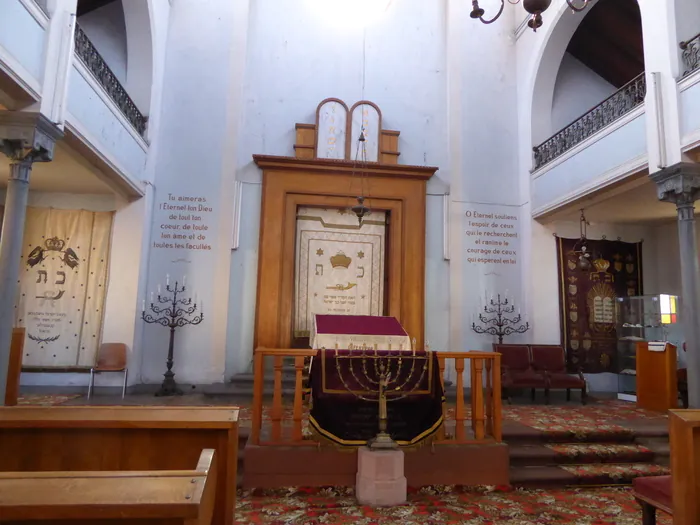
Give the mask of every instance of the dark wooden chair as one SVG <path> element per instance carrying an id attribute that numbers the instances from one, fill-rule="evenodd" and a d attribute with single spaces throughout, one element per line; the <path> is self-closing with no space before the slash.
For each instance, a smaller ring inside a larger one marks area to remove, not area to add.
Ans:
<path id="1" fill-rule="evenodd" d="M 580 369 L 576 375 L 569 374 L 566 369 L 565 353 L 563 347 L 558 345 L 531 345 L 532 359 L 532 366 L 535 371 L 544 374 L 548 383 L 548 387 L 546 391 L 547 403 L 549 402 L 549 391 L 552 389 L 566 389 L 568 402 L 571 398 L 571 389 L 581 389 L 581 400 L 582 404 L 586 404 L 587 392 L 587 383 Z"/>
<path id="2" fill-rule="evenodd" d="M 545 374 L 532 369 L 529 345 L 493 344 L 494 351 L 502 355 L 501 362 L 501 380 L 503 396 L 511 403 L 509 393 L 511 389 L 531 389 L 531 396 L 534 401 L 536 389 L 540 388 L 545 390 L 545 395 L 548 399 L 548 384 Z"/>
<path id="3" fill-rule="evenodd" d="M 88 399 L 91 398 L 94 385 L 94 377 L 96 373 L 105 372 L 123 372 L 122 400 L 125 396 L 125 392 L 127 384 L 128 373 L 127 362 L 127 354 L 126 345 L 122 343 L 103 343 L 98 350 L 98 358 L 97 363 L 90 371 L 90 377 L 88 391 Z"/>
<path id="4" fill-rule="evenodd" d="M 641 506 L 642 510 L 642 525 L 656 525 L 656 513 L 657 509 L 671 515 L 673 514 L 672 493 L 672 476 L 663 476 L 641 477 L 633 480 L 633 494 L 635 498 Z"/>

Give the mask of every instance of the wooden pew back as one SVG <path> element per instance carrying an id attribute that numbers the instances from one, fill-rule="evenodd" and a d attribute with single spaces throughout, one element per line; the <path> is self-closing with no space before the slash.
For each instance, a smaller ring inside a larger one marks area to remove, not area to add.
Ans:
<path id="1" fill-rule="evenodd" d="M 213 523 L 217 525 L 232 525 L 235 506 L 238 434 L 237 429 L 238 409 L 223 407 L 12 407 L 0 408 L 0 472 L 75 471 L 123 471 L 186 470 L 196 463 L 203 448 L 216 450 L 219 473 L 217 481 L 216 502 Z"/>
<path id="2" fill-rule="evenodd" d="M 673 489 L 673 515 L 674 525 L 700 525 L 700 410 L 669 410 L 669 416 L 671 451 L 671 466 Z"/>
<path id="3" fill-rule="evenodd" d="M 0 473 L 0 524 L 16 524 L 49 522 L 55 525 L 72 523 L 115 524 L 115 520 L 123 520 L 131 524 L 158 524 L 207 525 L 211 523 L 216 485 L 215 450 L 203 450 L 196 469 L 188 471 L 76 472 L 64 472 Z"/>

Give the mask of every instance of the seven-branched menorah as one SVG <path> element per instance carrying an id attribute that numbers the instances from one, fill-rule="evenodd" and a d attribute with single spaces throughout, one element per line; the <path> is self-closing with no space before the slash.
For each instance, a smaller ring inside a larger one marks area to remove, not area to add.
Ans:
<path id="1" fill-rule="evenodd" d="M 159 287 L 156 303 L 152 293 L 149 308 L 155 315 L 146 312 L 145 301 L 142 310 L 142 319 L 149 324 L 158 324 L 170 328 L 170 334 L 167 361 L 167 370 L 164 374 L 164 379 L 162 385 L 155 395 L 160 396 L 182 395 L 184 393 L 178 388 L 174 378 L 175 374 L 172 372 L 175 329 L 189 325 L 197 325 L 203 321 L 203 312 L 201 307 L 198 315 L 191 317 L 198 308 L 196 298 L 193 304 L 191 297 L 186 299 L 178 298 L 178 294 L 185 292 L 185 285 L 179 287 L 176 281 L 173 288 L 167 283 L 165 288 L 171 295 L 161 295 Z"/>
<path id="2" fill-rule="evenodd" d="M 388 412 L 386 403 L 403 399 L 410 395 L 429 394 L 429 391 L 421 389 L 428 370 L 432 353 L 429 349 L 421 353 L 414 350 L 378 350 L 376 345 L 372 349 L 365 345 L 355 346 L 351 344 L 348 350 L 335 349 L 335 358 L 337 375 L 345 389 L 360 400 L 378 403 L 378 433 L 368 444 L 370 449 L 375 450 L 397 449 L 398 445 L 387 431 Z"/>

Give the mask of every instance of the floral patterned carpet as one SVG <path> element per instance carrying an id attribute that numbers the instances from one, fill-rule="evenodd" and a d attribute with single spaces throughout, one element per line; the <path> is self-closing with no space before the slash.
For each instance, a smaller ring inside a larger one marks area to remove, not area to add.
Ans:
<path id="1" fill-rule="evenodd" d="M 61 395 L 51 394 L 47 395 L 31 394 L 20 395 L 18 399 L 18 405 L 23 406 L 55 406 L 63 404 L 70 400 L 75 399 L 82 396 L 80 394 L 66 395 Z"/>
<path id="2" fill-rule="evenodd" d="M 471 489 L 457 489 L 449 487 L 431 487 L 411 492 L 407 505 L 379 509 L 360 506 L 354 498 L 354 490 L 333 488 L 319 489 L 291 489 L 271 491 L 240 491 L 236 514 L 236 524 L 304 525 L 321 524 L 344 525 L 368 525 L 372 524 L 399 525 L 461 524 L 466 525 L 557 525 L 562 524 L 585 525 L 637 525 L 641 523 L 641 511 L 628 488 L 552 490 L 509 490 L 489 488 Z M 660 512 L 658 520 L 659 525 L 671 525 L 671 519 Z"/>
<path id="3" fill-rule="evenodd" d="M 558 463 L 584 463 L 618 461 L 628 461 L 647 460 L 653 458 L 653 451 L 643 445 L 633 444 L 605 443 L 552 443 L 543 445 L 554 452 Z"/>

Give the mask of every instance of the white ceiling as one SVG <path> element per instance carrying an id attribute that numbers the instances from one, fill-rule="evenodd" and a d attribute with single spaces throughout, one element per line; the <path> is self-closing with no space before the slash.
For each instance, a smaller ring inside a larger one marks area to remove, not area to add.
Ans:
<path id="1" fill-rule="evenodd" d="M 589 198 L 578 201 L 548 216 L 541 222 L 566 221 L 578 221 L 580 216 L 580 210 L 584 208 L 586 217 L 592 222 L 599 223 L 640 224 L 661 222 L 676 219 L 676 205 L 658 200 L 655 184 L 645 176 L 644 177 L 616 188 L 607 190 Z"/>
<path id="2" fill-rule="evenodd" d="M 80 155 L 76 153 L 68 146 L 58 141 L 55 149 L 53 161 L 46 163 L 37 163 L 33 164 L 30 186 L 30 191 L 70 193 L 83 194 L 111 194 L 115 193 L 98 177 L 102 174 Z M 0 188 L 6 187 L 9 174 L 9 159 L 4 155 L 0 154 Z"/>

